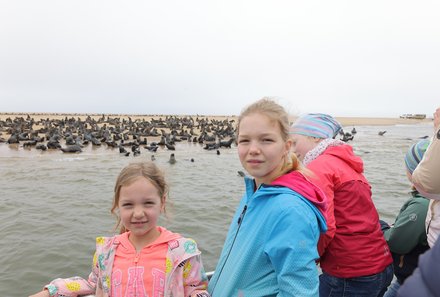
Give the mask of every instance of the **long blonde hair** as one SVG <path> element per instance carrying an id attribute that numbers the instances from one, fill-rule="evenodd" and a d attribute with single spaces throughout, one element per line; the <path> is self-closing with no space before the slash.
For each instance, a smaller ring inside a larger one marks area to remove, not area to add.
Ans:
<path id="1" fill-rule="evenodd" d="M 121 234 L 127 231 L 124 226 L 121 226 L 121 220 L 117 212 L 119 201 L 121 188 L 124 186 L 128 186 L 141 177 L 145 178 L 153 184 L 157 190 L 161 198 L 161 202 L 163 206 L 164 213 L 166 214 L 166 207 L 165 209 L 166 198 L 168 195 L 168 185 L 165 179 L 163 172 L 152 162 L 148 161 L 132 163 L 128 165 L 122 169 L 118 176 L 115 184 L 114 191 L 113 204 L 111 209 L 111 213 L 117 217 L 117 223 L 115 227 L 115 231 L 120 225 L 120 232 Z"/>
<path id="2" fill-rule="evenodd" d="M 282 139 L 286 142 L 290 139 L 289 133 L 290 125 L 289 118 L 288 114 L 284 108 L 269 97 L 263 97 L 263 98 L 255 102 L 243 109 L 238 118 L 236 130 L 237 137 L 238 137 L 240 124 L 244 117 L 257 113 L 267 116 L 269 120 L 276 123 L 280 129 Z M 279 176 L 291 171 L 295 171 L 297 170 L 304 171 L 297 157 L 293 152 L 289 152 L 284 159 L 283 165 L 282 165 Z"/>

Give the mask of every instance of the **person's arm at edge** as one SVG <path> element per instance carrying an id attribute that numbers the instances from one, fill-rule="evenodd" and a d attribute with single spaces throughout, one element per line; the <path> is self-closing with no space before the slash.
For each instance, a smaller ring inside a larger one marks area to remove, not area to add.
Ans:
<path id="1" fill-rule="evenodd" d="M 424 196 L 431 199 L 440 199 L 440 127 L 440 108 L 438 108 L 434 114 L 434 126 L 435 132 L 432 141 L 424 155 L 422 160 L 414 171 L 412 175 L 412 181 L 415 186 L 420 193 Z"/>

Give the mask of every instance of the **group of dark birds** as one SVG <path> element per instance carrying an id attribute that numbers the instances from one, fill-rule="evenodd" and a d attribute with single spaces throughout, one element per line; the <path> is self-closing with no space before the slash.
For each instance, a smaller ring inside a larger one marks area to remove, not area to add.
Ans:
<path id="1" fill-rule="evenodd" d="M 89 116 L 84 119 L 67 116 L 61 119 L 41 119 L 37 120 L 28 115 L 24 117 L 6 118 L 6 120 L 0 120 L 0 143 L 16 144 L 25 148 L 34 148 L 38 150 L 60 150 L 67 153 L 74 153 L 81 152 L 86 145 L 100 146 L 104 144 L 108 147 L 117 148 L 120 154 L 125 156 L 141 154 L 142 148 L 153 153 L 160 148 L 174 151 L 176 142 L 186 141 L 201 144 L 205 150 L 216 150 L 219 155 L 219 148 L 230 148 L 235 140 L 235 120 L 216 120 L 215 118 L 182 116 L 167 116 L 157 119 L 144 117 L 133 119 L 129 116 L 120 117 L 100 116 L 98 118 Z"/>

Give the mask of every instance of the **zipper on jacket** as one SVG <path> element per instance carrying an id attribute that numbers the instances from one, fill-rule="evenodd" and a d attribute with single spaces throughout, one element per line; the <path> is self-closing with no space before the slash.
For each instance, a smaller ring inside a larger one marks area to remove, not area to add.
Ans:
<path id="1" fill-rule="evenodd" d="M 224 262 L 222 267 L 219 272 L 216 282 L 213 287 L 212 290 L 212 295 L 214 295 L 215 288 L 217 284 L 223 269 L 229 257 L 233 247 L 242 223 L 246 212 L 247 210 L 247 204 L 246 204 L 243 209 L 238 219 L 237 224 L 238 222 L 238 227 L 233 240 L 230 248 Z"/>
<path id="2" fill-rule="evenodd" d="M 242 221 L 247 209 L 247 205 L 245 205 L 242 212 L 239 217 L 238 220 L 238 225 L 240 225 Z"/>
<path id="3" fill-rule="evenodd" d="M 138 262 L 140 257 L 141 251 L 136 251 L 135 258 L 134 257 L 134 262 L 136 269 L 134 270 L 135 274 L 135 280 L 137 280 L 138 276 L 138 271 L 137 266 L 138 268 Z M 136 297 L 137 297 L 137 290 L 135 290 L 136 293 Z"/>
<path id="4" fill-rule="evenodd" d="M 140 252 L 136 252 L 135 258 L 134 261 L 136 267 L 137 265 L 139 260 L 140 254 Z"/>

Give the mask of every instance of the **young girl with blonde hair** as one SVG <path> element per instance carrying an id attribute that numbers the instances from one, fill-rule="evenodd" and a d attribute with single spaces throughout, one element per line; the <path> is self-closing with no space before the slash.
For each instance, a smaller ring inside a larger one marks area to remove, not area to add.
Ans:
<path id="1" fill-rule="evenodd" d="M 206 292 L 207 278 L 201 260 L 200 252 L 192 239 L 188 239 L 157 225 L 158 218 L 165 210 L 168 188 L 163 174 L 153 162 L 139 162 L 130 164 L 121 171 L 117 179 L 114 191 L 114 198 L 111 212 L 117 215 L 118 225 L 121 229 L 120 234 L 112 237 L 98 237 L 96 241 L 96 251 L 93 261 L 93 268 L 87 280 L 77 277 L 65 279 L 55 279 L 40 292 L 30 297 L 59 296 L 81 296 L 90 294 L 107 297 L 134 296 L 149 296 L 153 297 L 166 296 L 180 297 L 189 296 L 206 297 L 210 295 Z"/>
<path id="2" fill-rule="evenodd" d="M 321 190 L 306 179 L 302 172 L 297 158 L 290 152 L 291 144 L 288 133 L 289 129 L 288 115 L 282 107 L 270 99 L 264 98 L 248 106 L 238 118 L 237 133 L 237 142 L 239 159 L 243 167 L 252 177 L 245 177 L 245 193 L 232 220 L 214 275 L 209 284 L 209 291 L 213 297 L 250 296 L 318 296 L 318 272 L 315 261 L 318 257 L 317 244 L 320 233 L 327 230 L 323 213 L 325 209 L 325 197 Z"/>

